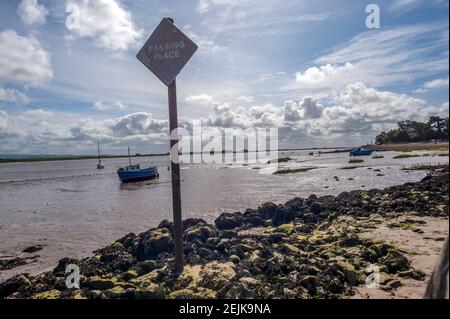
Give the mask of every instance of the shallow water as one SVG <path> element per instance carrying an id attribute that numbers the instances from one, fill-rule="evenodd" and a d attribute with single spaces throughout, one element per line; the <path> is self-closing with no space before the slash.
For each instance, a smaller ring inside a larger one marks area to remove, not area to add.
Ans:
<path id="1" fill-rule="evenodd" d="M 16 273 L 27 272 L 36 273 L 52 268 L 60 258 L 68 256 L 77 258 L 89 256 L 92 251 L 108 244 L 130 232 L 139 233 L 157 225 L 162 219 L 171 218 L 171 183 L 168 157 L 139 158 L 132 161 L 146 165 L 152 164 L 160 167 L 160 180 L 122 186 L 119 181 L 116 172 L 117 168 L 127 164 L 127 159 L 105 159 L 105 171 L 96 171 L 96 160 L 0 164 L 0 256 L 21 256 L 21 251 L 28 246 L 39 244 L 46 246 L 37 254 L 41 256 L 35 263 L 0 273 L 0 281 Z M 326 154 L 310 156 L 306 150 L 281 154 L 295 159 L 288 163 L 280 164 L 281 168 L 314 167 L 318 169 L 302 173 L 283 175 L 262 174 L 261 165 L 210 165 L 202 164 L 182 165 L 182 180 L 183 218 L 195 217 L 213 221 L 221 212 L 234 212 L 256 207 L 263 202 L 283 203 L 295 197 L 306 197 L 311 194 L 322 195 L 336 195 L 344 191 L 363 189 L 381 188 L 419 180 L 425 176 L 426 172 L 420 171 L 407 172 L 401 169 L 418 163 L 448 163 L 448 157 L 430 157 L 403 159 L 392 159 L 399 153 L 390 152 L 382 153 L 385 159 L 373 159 L 367 156 L 358 169 L 344 170 L 340 168 L 350 166 L 348 154 Z"/>

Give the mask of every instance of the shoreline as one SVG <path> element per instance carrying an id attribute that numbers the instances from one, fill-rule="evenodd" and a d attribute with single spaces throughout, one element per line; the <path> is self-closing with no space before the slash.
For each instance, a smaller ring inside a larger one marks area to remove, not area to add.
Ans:
<path id="1" fill-rule="evenodd" d="M 423 283 L 430 274 L 428 269 L 415 269 L 414 258 L 417 252 L 405 252 L 401 245 L 380 240 L 380 235 L 366 237 L 368 231 L 376 230 L 380 219 L 394 229 L 398 229 L 427 237 L 431 234 L 423 234 L 423 217 L 437 220 L 439 225 L 445 224 L 448 233 L 448 166 L 443 166 L 421 182 L 391 187 L 383 190 L 356 191 L 318 198 L 314 195 L 304 199 L 296 198 L 283 205 L 265 204 L 255 210 L 249 209 L 243 213 L 223 214 L 216 219 L 214 227 L 200 219 L 189 219 L 184 221 L 184 238 L 187 267 L 180 278 L 172 273 L 172 224 L 165 220 L 157 227 L 139 235 L 130 234 L 107 247 L 94 252 L 95 256 L 78 260 L 63 258 L 54 270 L 37 276 L 20 275 L 0 283 L 0 298 L 201 298 L 350 298 L 358 295 L 358 289 L 365 285 L 366 267 L 371 263 L 380 264 L 383 279 L 381 291 L 396 295 L 395 291 L 409 285 L 410 280 Z M 65 289 L 65 266 L 72 263 L 79 265 L 82 274 L 81 289 L 77 291 Z"/>

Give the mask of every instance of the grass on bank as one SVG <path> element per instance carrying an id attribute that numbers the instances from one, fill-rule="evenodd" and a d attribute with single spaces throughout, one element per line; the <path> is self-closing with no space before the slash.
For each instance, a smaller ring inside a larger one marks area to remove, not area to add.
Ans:
<path id="1" fill-rule="evenodd" d="M 395 159 L 401 159 L 416 158 L 421 157 L 421 155 L 415 154 L 402 154 L 398 155 L 392 158 Z"/>
<path id="2" fill-rule="evenodd" d="M 384 159 L 384 156 L 380 155 L 376 155 L 371 158 L 373 159 Z"/>
<path id="3" fill-rule="evenodd" d="M 284 163 L 288 162 L 292 160 L 290 157 L 281 157 L 281 158 L 270 160 L 266 163 L 269 164 Z"/>
<path id="4" fill-rule="evenodd" d="M 349 159 L 349 164 L 355 164 L 364 163 L 364 160 L 360 159 L 351 159 L 350 161 Z"/>
<path id="5" fill-rule="evenodd" d="M 440 143 L 436 144 L 430 143 L 405 143 L 403 144 L 387 144 L 372 146 L 375 150 L 379 150 L 392 151 L 403 152 L 407 153 L 415 151 L 449 151 L 449 143 Z"/>
<path id="6" fill-rule="evenodd" d="M 284 175 L 289 174 L 302 173 L 307 172 L 318 168 L 316 167 L 310 167 L 306 168 L 290 169 L 279 170 L 274 173 L 274 175 Z"/>

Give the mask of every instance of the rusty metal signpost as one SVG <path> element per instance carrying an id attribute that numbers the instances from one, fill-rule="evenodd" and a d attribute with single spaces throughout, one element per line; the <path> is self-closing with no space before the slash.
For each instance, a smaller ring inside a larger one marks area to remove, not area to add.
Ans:
<path id="1" fill-rule="evenodd" d="M 176 27 L 173 20 L 169 18 L 164 18 L 136 57 L 165 84 L 168 88 L 171 158 L 172 185 L 173 207 L 174 237 L 175 271 L 179 274 L 183 273 L 184 263 L 184 256 L 182 238 L 183 233 L 182 224 L 182 219 L 180 179 L 180 165 L 178 159 L 178 144 L 179 140 L 178 133 L 177 97 L 176 92 L 176 77 L 194 54 L 199 47 Z"/>

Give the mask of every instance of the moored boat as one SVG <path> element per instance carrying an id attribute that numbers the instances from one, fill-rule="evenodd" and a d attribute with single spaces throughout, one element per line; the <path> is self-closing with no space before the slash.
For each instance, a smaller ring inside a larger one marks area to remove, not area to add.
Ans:
<path id="1" fill-rule="evenodd" d="M 375 151 L 373 150 L 365 149 L 361 148 L 357 148 L 357 149 L 350 151 L 350 156 L 370 156 Z"/>
<path id="2" fill-rule="evenodd" d="M 97 136 L 98 152 L 98 161 L 99 161 L 97 165 L 97 169 L 101 170 L 104 169 L 105 169 L 105 165 L 102 162 L 101 158 L 100 145 L 98 137 Z"/>
<path id="3" fill-rule="evenodd" d="M 130 183 L 149 180 L 159 178 L 159 173 L 157 167 L 153 167 L 143 168 L 139 165 L 132 165 L 131 160 L 130 149 L 128 148 L 129 165 L 123 168 L 119 168 L 117 172 L 120 179 L 122 183 Z"/>

